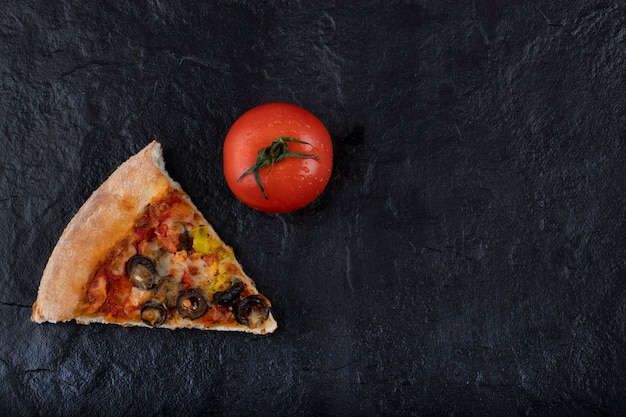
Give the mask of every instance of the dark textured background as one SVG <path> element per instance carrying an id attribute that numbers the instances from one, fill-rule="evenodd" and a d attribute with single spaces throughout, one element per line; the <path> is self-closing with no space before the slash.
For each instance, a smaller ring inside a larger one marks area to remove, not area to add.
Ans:
<path id="1" fill-rule="evenodd" d="M 575 416 L 619 416 L 626 408 L 626 9 L 621 2 L 528 0 L 520 1 L 477 0 L 473 1 L 311 2 L 245 1 L 189 2 L 51 2 L 3 1 L 0 5 L 0 312 L 0 414 L 43 415 L 256 415 Z M 163 142 L 168 171 L 181 183 L 273 304 L 280 330 L 268 337 L 208 332 L 129 329 L 113 326 L 35 325 L 28 321 L 43 267 L 63 228 L 90 193 L 123 161 L 154 138 Z M 327 191 L 307 209 L 284 215 L 262 214 L 244 206 L 232 196 L 221 174 L 221 144 L 229 127 L 245 110 L 267 101 L 287 101 L 308 108 L 328 126 L 336 151 L 335 168 Z"/>

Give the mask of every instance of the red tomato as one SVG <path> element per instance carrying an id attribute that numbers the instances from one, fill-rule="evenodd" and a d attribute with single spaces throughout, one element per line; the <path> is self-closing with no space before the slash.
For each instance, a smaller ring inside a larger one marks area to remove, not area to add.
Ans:
<path id="1" fill-rule="evenodd" d="M 231 190 L 240 201 L 258 210 L 268 212 L 287 212 L 299 209 L 309 204 L 323 192 L 331 176 L 333 160 L 332 141 L 326 128 L 318 118 L 303 108 L 288 103 L 269 103 L 250 109 L 237 119 L 229 131 L 224 141 L 223 164 L 225 178 Z"/>

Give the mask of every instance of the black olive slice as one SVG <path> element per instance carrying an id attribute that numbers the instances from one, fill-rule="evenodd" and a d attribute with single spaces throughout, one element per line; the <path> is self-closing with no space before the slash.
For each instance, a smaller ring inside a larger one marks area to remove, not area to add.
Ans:
<path id="1" fill-rule="evenodd" d="M 231 276 L 231 285 L 228 289 L 214 293 L 213 298 L 214 303 L 220 306 L 227 306 L 231 304 L 238 298 L 242 291 L 243 287 L 242 281 L 238 278 Z"/>
<path id="2" fill-rule="evenodd" d="M 141 317 L 144 323 L 154 327 L 161 325 L 165 320 L 167 316 L 167 310 L 163 304 L 157 302 L 149 301 L 142 306 L 141 312 Z"/>
<path id="3" fill-rule="evenodd" d="M 191 249 L 193 245 L 193 239 L 190 235 L 190 234 L 184 226 L 183 225 L 182 230 L 182 231 L 179 235 L 177 250 L 179 251 L 183 250 L 187 250 L 187 251 Z"/>
<path id="4" fill-rule="evenodd" d="M 269 306 L 265 299 L 258 295 L 251 295 L 237 302 L 233 306 L 233 311 L 236 319 L 239 323 L 247 326 L 253 328 L 260 326 L 269 316 Z"/>
<path id="5" fill-rule="evenodd" d="M 130 281 L 136 287 L 142 290 L 146 290 L 151 288 L 154 286 L 156 279 L 156 270 L 151 260 L 145 256 L 135 255 L 128 260 L 126 267 L 126 271 Z"/>
<path id="6" fill-rule="evenodd" d="M 176 306 L 177 310 L 182 317 L 194 320 L 200 317 L 206 313 L 208 306 L 207 300 L 206 299 L 200 290 L 192 288 L 193 289 L 188 289 L 180 293 L 176 301 Z"/>

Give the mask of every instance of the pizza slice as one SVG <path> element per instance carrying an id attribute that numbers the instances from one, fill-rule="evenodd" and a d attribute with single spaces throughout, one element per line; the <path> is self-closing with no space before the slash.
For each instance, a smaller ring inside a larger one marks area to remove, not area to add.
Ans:
<path id="1" fill-rule="evenodd" d="M 82 324 L 107 323 L 129 326 L 241 331 L 258 334 L 272 333 L 277 327 L 269 300 L 259 293 L 252 279 L 246 275 L 233 254 L 233 250 L 222 241 L 177 182 L 173 181 L 166 171 L 160 144 L 153 141 L 141 151 L 124 162 L 86 201 L 66 227 L 52 253 L 42 276 L 31 319 L 35 322 L 60 322 L 72 320 Z"/>

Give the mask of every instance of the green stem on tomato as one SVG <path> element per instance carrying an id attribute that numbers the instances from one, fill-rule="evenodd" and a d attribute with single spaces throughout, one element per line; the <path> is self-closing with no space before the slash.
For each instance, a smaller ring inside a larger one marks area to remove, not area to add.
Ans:
<path id="1" fill-rule="evenodd" d="M 270 146 L 262 149 L 258 152 L 256 162 L 237 179 L 237 181 L 250 174 L 253 173 L 256 182 L 262 192 L 265 199 L 268 199 L 259 174 L 262 169 L 269 166 L 271 170 L 275 163 L 277 163 L 289 157 L 302 158 L 310 158 L 319 159 L 319 156 L 310 154 L 299 153 L 289 151 L 288 142 L 293 142 L 312 146 L 308 143 L 291 137 L 283 136 L 274 140 Z"/>

